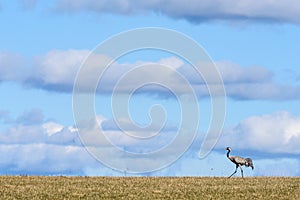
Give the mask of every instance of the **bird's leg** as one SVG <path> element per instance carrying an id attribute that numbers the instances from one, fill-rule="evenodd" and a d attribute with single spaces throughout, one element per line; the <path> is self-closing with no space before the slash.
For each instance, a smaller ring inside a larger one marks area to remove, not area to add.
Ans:
<path id="1" fill-rule="evenodd" d="M 237 171 L 238 165 L 236 165 L 236 169 L 235 170 L 228 178 L 232 177 Z"/>
<path id="2" fill-rule="evenodd" d="M 241 166 L 239 166 L 241 171 L 242 177 L 243 178 L 244 178 L 243 174 L 243 170 Z"/>

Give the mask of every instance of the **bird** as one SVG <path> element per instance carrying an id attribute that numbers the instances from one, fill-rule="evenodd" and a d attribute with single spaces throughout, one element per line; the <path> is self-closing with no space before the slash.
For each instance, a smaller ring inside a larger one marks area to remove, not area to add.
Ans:
<path id="1" fill-rule="evenodd" d="M 253 163 L 251 158 L 244 158 L 237 156 L 231 156 L 229 155 L 231 151 L 231 148 L 230 147 L 226 147 L 225 150 L 229 151 L 227 153 L 227 158 L 235 164 L 236 166 L 235 170 L 228 178 L 232 177 L 237 171 L 238 166 L 239 167 L 241 171 L 242 178 L 244 178 L 243 173 L 242 165 L 243 167 L 243 165 L 247 167 L 251 167 L 253 171 L 254 168 Z"/>

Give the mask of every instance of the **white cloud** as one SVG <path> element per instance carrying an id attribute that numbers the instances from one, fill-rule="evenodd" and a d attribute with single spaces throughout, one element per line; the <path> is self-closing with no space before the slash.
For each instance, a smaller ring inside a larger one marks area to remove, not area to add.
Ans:
<path id="1" fill-rule="evenodd" d="M 27 79 L 27 83 L 32 85 L 36 87 L 41 87 L 55 90 L 68 91 L 72 90 L 72 87 L 77 73 L 80 67 L 84 60 L 89 54 L 90 52 L 86 50 L 68 50 L 64 51 L 60 50 L 53 50 L 42 56 L 38 56 L 34 58 L 32 62 L 34 66 L 29 77 Z"/>
<path id="2" fill-rule="evenodd" d="M 64 127 L 60 124 L 53 122 L 49 121 L 51 122 L 47 122 L 42 125 L 42 127 L 49 136 L 50 136 L 58 132 L 61 132 Z"/>
<path id="3" fill-rule="evenodd" d="M 299 146 L 300 142 L 300 116 L 294 116 L 289 113 L 285 111 L 276 112 L 276 113 L 250 117 L 241 121 L 239 124 L 225 131 L 219 142 L 219 146 L 226 146 L 230 145 L 234 148 L 244 149 L 248 149 L 272 154 L 280 153 L 285 154 L 300 154 L 300 150 Z"/>
<path id="4" fill-rule="evenodd" d="M 53 121 L 45 121 L 28 124 L 14 121 L 8 129 L 0 132 L 0 173 L 17 174 L 61 174 L 84 175 L 123 175 L 122 172 L 113 171 L 109 167 L 105 167 L 90 155 L 80 141 L 78 135 L 77 130 L 72 126 L 65 126 Z M 252 117 L 244 120 L 237 126 L 227 131 L 227 135 L 221 139 L 219 145 L 223 147 L 229 144 L 238 152 L 244 149 L 242 156 L 252 157 L 255 166 L 255 170 L 245 170 L 245 176 L 290 176 L 299 175 L 299 159 L 291 157 L 300 154 L 299 147 L 300 129 L 299 125 L 300 117 L 291 115 L 286 112 L 279 112 L 274 114 Z M 234 168 L 232 164 L 226 157 L 226 151 L 220 153 L 212 151 L 208 156 L 203 159 L 199 159 L 198 156 L 200 141 L 197 140 L 185 154 L 170 166 L 159 171 L 145 174 L 146 175 L 163 176 L 186 175 L 197 176 L 201 175 L 210 176 L 228 176 L 233 172 Z M 168 145 L 176 131 L 168 129 L 163 131 L 160 136 L 148 143 L 144 141 L 128 139 L 128 135 L 110 125 L 105 132 L 106 136 L 116 145 L 121 149 L 126 147 L 126 151 L 129 151 L 138 153 L 152 151 L 165 145 Z M 98 121 L 89 121 L 83 133 L 87 133 L 92 132 L 89 145 L 102 145 L 102 149 L 109 153 L 105 155 L 105 158 L 114 160 L 124 167 L 124 171 L 129 172 L 132 166 L 143 168 L 145 164 L 148 166 L 155 166 L 157 158 L 152 157 L 145 154 L 144 158 L 137 161 L 128 157 L 124 160 L 123 154 L 116 154 L 112 151 L 108 151 L 101 141 L 102 138 L 95 137 L 95 132 L 102 125 L 112 121 L 100 116 L 96 116 Z M 169 159 L 174 151 L 178 148 L 180 144 L 176 144 L 173 149 L 161 155 L 164 159 Z M 130 131 L 134 129 L 127 120 L 122 121 Z M 151 134 L 151 130 L 145 129 L 145 134 Z M 287 158 L 282 157 L 283 153 L 291 155 Z M 258 153 L 253 157 L 252 149 Z M 33 111 L 26 115 L 36 115 Z M 288 166 L 294 166 L 292 171 Z M 265 157 L 266 153 L 271 157 Z M 22 119 L 19 116 L 15 119 Z M 252 154 L 247 154 L 246 150 Z"/>
<path id="5" fill-rule="evenodd" d="M 270 100 L 288 100 L 299 99 L 300 97 L 300 86 L 298 85 L 280 85 L 272 81 L 273 82 L 259 83 L 245 83 L 235 84 L 225 85 L 226 87 L 226 93 L 228 97 L 239 100 L 261 100 L 265 99 Z"/>
<path id="6" fill-rule="evenodd" d="M 235 63 L 227 61 L 216 61 L 215 63 L 222 76 L 222 78 L 225 84 L 236 83 L 236 84 L 243 83 L 263 83 L 270 82 L 273 76 L 273 73 L 267 69 L 259 66 L 257 66 L 241 67 L 241 66 Z"/>
<path id="7" fill-rule="evenodd" d="M 79 122 L 78 126 L 79 128 L 79 133 L 80 137 L 83 141 L 84 145 L 94 147 L 111 147 L 110 143 L 111 144 L 116 147 L 122 149 L 126 149 L 131 152 L 136 153 L 142 153 L 153 152 L 165 147 L 169 145 L 174 139 L 177 136 L 178 128 L 169 126 L 166 124 L 158 124 L 152 123 L 151 125 L 144 127 L 140 127 L 135 124 L 129 119 L 122 118 L 117 120 L 119 124 L 116 124 L 115 120 L 105 118 L 101 116 L 97 116 L 95 120 L 88 120 L 84 122 Z M 176 146 L 177 150 L 180 146 Z M 104 138 L 102 134 L 106 136 Z M 108 140 L 109 142 L 105 141 Z"/>
<path id="8" fill-rule="evenodd" d="M 7 130 L 1 132 L 0 137 L 0 144 L 23 144 L 42 143 L 61 144 L 65 144 L 80 145 L 80 141 L 77 137 L 77 133 L 75 129 L 71 127 L 64 127 L 61 125 L 54 122 L 45 122 L 38 124 L 24 124 L 22 121 L 18 124 L 10 126 Z"/>
<path id="9" fill-rule="evenodd" d="M 24 174 L 47 175 L 56 174 L 85 175 L 84 171 L 86 167 L 103 167 L 88 154 L 84 147 L 68 145 L 57 145 L 41 143 L 31 143 L 22 145 L 18 144 L 0 144 L 0 154 L 2 155 L 0 161 L 0 169 L 1 173 L 10 174 Z"/>
<path id="10" fill-rule="evenodd" d="M 6 130 L 0 131 L 0 152 L 1 156 L 0 163 L 0 173 L 11 174 L 70 174 L 85 175 L 85 167 L 102 167 L 86 150 L 84 146 L 82 146 L 76 130 L 73 126 L 64 126 L 54 121 L 32 120 L 28 124 L 28 119 L 24 118 L 25 114 L 30 119 L 35 119 L 36 115 L 37 115 L 34 109 L 33 111 L 27 111 L 15 120 L 10 120 L 10 125 Z"/>
<path id="11" fill-rule="evenodd" d="M 169 58 L 164 58 L 158 61 L 158 63 L 164 65 L 172 67 L 175 69 L 179 69 L 178 68 L 183 66 L 184 64 L 185 63 L 181 60 L 175 57 L 167 57 Z"/>
<path id="12" fill-rule="evenodd" d="M 0 173 L 13 173 L 20 174 L 24 173 L 33 174 L 76 174 L 78 175 L 86 173 L 86 169 L 94 169 L 98 167 L 103 167 L 99 162 L 90 155 L 84 145 L 91 146 L 95 147 L 108 153 L 104 155 L 107 159 L 114 159 L 118 162 L 122 162 L 122 154 L 113 154 L 113 149 L 104 142 L 102 137 L 98 137 L 98 131 L 101 126 L 107 119 L 97 115 L 97 120 L 87 120 L 85 128 L 81 129 L 79 135 L 77 129 L 72 126 L 65 126 L 53 121 L 38 120 L 33 123 L 27 123 L 27 120 L 22 117 L 17 117 L 18 120 L 13 121 L 10 127 L 3 131 L 0 131 L 0 152 L 2 156 L 0 160 Z M 168 144 L 177 132 L 170 132 L 170 129 L 164 132 L 164 130 L 155 138 L 151 135 L 148 142 L 142 139 L 138 139 L 126 135 L 122 130 L 112 129 L 104 132 L 107 138 L 121 149 L 125 148 L 129 151 L 138 153 L 154 151 Z M 150 166 L 156 162 L 153 157 L 149 157 L 145 154 L 143 161 Z M 126 131 L 134 131 L 133 127 L 128 120 L 123 121 Z M 143 164 L 138 162 L 135 159 L 131 159 L 130 165 L 138 166 L 143 169 Z M 25 112 L 27 117 L 32 118 L 30 115 L 36 116 L 36 112 Z M 144 134 L 152 134 L 153 130 L 145 128 Z M 85 142 L 83 146 L 79 137 L 84 138 Z M 21 122 L 22 118 L 26 122 Z M 170 155 L 161 155 L 167 157 Z M 176 144 L 176 148 L 180 147 Z M 112 158 L 112 155 L 117 156 Z M 88 136 L 92 137 L 86 139 Z"/>
<path id="13" fill-rule="evenodd" d="M 296 0 L 277 0 L 256 1 L 246 0 L 242 1 L 230 0 L 225 1 L 219 0 L 191 0 L 187 1 L 175 0 L 162 0 L 150 1 L 128 0 L 121 1 L 115 0 L 110 1 L 106 0 L 100 0 L 102 1 L 94 0 L 85 1 L 79 0 L 65 0 L 61 1 L 57 1 L 55 9 L 65 12 L 93 11 L 101 14 L 105 13 L 134 14 L 155 12 L 164 14 L 173 18 L 179 18 L 194 22 L 210 21 L 215 20 L 228 21 L 244 21 L 248 20 L 268 22 L 268 21 L 275 22 L 283 22 L 300 23 L 300 2 Z"/>
<path id="14" fill-rule="evenodd" d="M 164 58 L 156 62 L 146 62 L 126 63 L 126 64 L 115 62 L 110 66 L 106 70 L 99 82 L 98 92 L 109 93 L 113 90 L 117 83 L 122 79 L 117 88 L 117 92 L 124 93 L 131 92 L 139 86 L 146 82 L 160 83 L 172 89 L 178 94 L 182 94 L 187 91 L 187 87 L 179 76 L 185 77 L 200 96 L 205 96 L 209 95 L 206 84 L 202 78 L 194 68 L 184 63 L 181 59 L 174 57 L 168 58 Z M 268 69 L 258 66 L 242 67 L 235 63 L 227 61 L 216 61 L 216 65 L 224 82 L 227 95 L 235 99 L 272 99 L 277 100 L 296 99 L 300 98 L 300 86 L 286 85 L 279 85 L 273 81 L 273 73 Z M 46 89 L 68 91 L 72 90 L 75 77 L 80 65 L 89 53 L 88 51 L 79 51 L 72 50 L 68 51 L 54 51 L 41 58 L 34 77 L 36 87 L 43 87 Z M 97 82 L 100 75 L 96 73 L 105 69 L 107 62 L 111 60 L 110 58 L 102 55 L 94 55 L 94 59 L 89 59 L 85 66 L 90 65 L 81 75 L 80 80 L 80 87 L 82 91 L 91 91 L 94 86 L 90 84 Z M 152 93 L 164 95 L 168 95 L 168 91 L 164 88 L 151 85 L 140 89 L 140 92 Z M 213 85 L 214 76 L 210 76 L 210 71 L 204 71 L 205 77 L 208 84 L 212 82 L 211 86 L 216 92 L 221 85 Z M 200 67 L 200 71 L 206 68 Z"/>
<path id="15" fill-rule="evenodd" d="M 14 81 L 22 84 L 28 87 L 41 88 L 52 91 L 65 92 L 72 92 L 76 76 L 81 69 L 81 73 L 77 80 L 79 84 L 77 89 L 81 92 L 93 92 L 99 81 L 97 92 L 102 94 L 111 93 L 115 88 L 118 93 L 130 93 L 137 88 L 139 93 L 146 93 L 168 97 L 173 95 L 167 89 L 160 86 L 166 86 L 174 92 L 180 95 L 186 93 L 190 86 L 194 89 L 199 96 L 208 96 L 207 84 L 214 89 L 214 93 L 217 94 L 222 85 L 214 83 L 215 77 L 211 72 L 210 67 L 205 67 L 206 63 L 199 63 L 199 69 L 205 76 L 205 82 L 203 79 L 193 67 L 185 63 L 177 57 L 171 57 L 163 58 L 155 62 L 143 61 L 138 61 L 134 63 L 125 63 L 113 62 L 110 66 L 106 66 L 112 59 L 107 56 L 103 55 L 90 54 L 91 52 L 87 50 L 53 50 L 44 55 L 35 57 L 29 61 L 16 54 L 8 53 L 0 53 L 0 81 Z M 287 100 L 300 98 L 300 85 L 281 85 L 275 82 L 273 73 L 266 68 L 259 66 L 247 66 L 245 67 L 229 61 L 216 61 L 215 63 L 224 82 L 227 96 L 237 100 L 252 99 Z M 186 78 L 189 84 L 186 84 L 182 77 Z M 106 70 L 99 79 L 101 73 L 105 68 Z M 90 55 L 89 59 L 85 62 L 83 61 Z M 85 68 L 80 68 L 84 62 Z M 145 85 L 145 83 L 159 83 Z"/>

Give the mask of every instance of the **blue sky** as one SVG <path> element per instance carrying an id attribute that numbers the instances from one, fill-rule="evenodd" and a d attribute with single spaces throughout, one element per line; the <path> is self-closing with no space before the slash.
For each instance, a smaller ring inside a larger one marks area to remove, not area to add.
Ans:
<path id="1" fill-rule="evenodd" d="M 110 91 L 112 86 L 110 80 L 118 81 L 126 71 L 132 69 L 136 66 L 149 64 L 168 65 L 177 73 L 183 74 L 197 90 L 200 121 L 195 140 L 189 149 L 177 160 L 169 166 L 146 174 L 166 176 L 228 176 L 233 172 L 234 166 L 226 157 L 225 146 L 231 146 L 234 154 L 253 158 L 255 170 L 245 169 L 246 176 L 300 176 L 300 108 L 300 71 L 299 66 L 300 4 L 297 0 L 258 2 L 248 0 L 240 2 L 234 0 L 226 2 L 202 0 L 181 1 L 171 0 L 160 0 L 151 2 L 130 0 L 120 1 L 82 1 L 78 0 L 46 1 L 23 0 L 21 1 L 0 1 L 0 14 L 1 34 L 0 41 L 0 90 L 1 94 L 0 109 L 0 174 L 77 175 L 121 175 L 125 173 L 114 170 L 100 162 L 88 152 L 80 140 L 73 116 L 72 101 L 73 84 L 82 63 L 99 44 L 115 35 L 135 28 L 156 27 L 174 30 L 191 38 L 203 47 L 217 67 L 223 80 L 226 93 L 226 116 L 221 135 L 213 149 L 204 159 L 199 158 L 199 151 L 210 122 L 211 108 L 209 95 L 200 93 L 201 80 L 196 80 L 189 64 L 169 52 L 146 50 L 129 54 L 118 59 L 104 81 L 105 88 Z M 139 93 L 133 95 L 128 107 L 132 120 L 143 127 L 150 123 L 149 109 L 154 105 L 161 105 L 166 115 L 166 123 L 160 134 L 154 140 L 138 142 L 125 139 L 116 122 L 120 122 L 122 126 L 136 134 L 149 134 L 152 130 L 158 130 L 155 125 L 143 131 L 131 125 L 129 118 L 119 119 L 112 115 L 110 92 L 103 93 L 100 88 L 96 95 L 96 126 L 93 120 L 88 123 L 89 131 L 102 127 L 119 148 L 139 152 L 151 151 L 169 144 L 176 135 L 180 124 L 180 110 L 176 98 L 168 91 L 155 88 L 145 88 Z M 160 158 L 145 157 L 142 163 L 129 159 L 125 155 L 115 158 L 116 162 L 125 162 L 126 170 L 130 171 L 130 164 L 140 166 L 153 164 Z M 174 74 L 163 68 L 156 71 L 147 71 L 147 77 L 155 82 L 161 78 L 165 79 L 166 83 L 171 83 Z M 122 90 L 126 95 L 130 90 L 129 84 L 137 84 L 145 74 L 137 74 L 132 80 L 123 85 Z M 161 109 L 153 115 L 159 124 Z M 173 84 L 180 89 L 180 83 Z"/>

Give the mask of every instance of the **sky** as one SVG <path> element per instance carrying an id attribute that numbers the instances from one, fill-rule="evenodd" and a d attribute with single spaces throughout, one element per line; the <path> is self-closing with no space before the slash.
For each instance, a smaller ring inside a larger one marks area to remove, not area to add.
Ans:
<path id="1" fill-rule="evenodd" d="M 232 150 L 231 154 L 253 158 L 254 171 L 249 168 L 244 169 L 245 176 L 300 176 L 300 56 L 300 2 L 296 0 L 264 1 L 245 1 L 191 0 L 187 1 L 171 0 L 142 1 L 134 0 L 87 0 L 57 0 L 53 1 L 19 0 L 1 0 L 0 5 L 0 93 L 0 174 L 19 175 L 25 174 L 32 175 L 145 176 L 229 176 L 235 169 L 235 165 L 227 159 L 225 147 L 230 146 Z"/>

